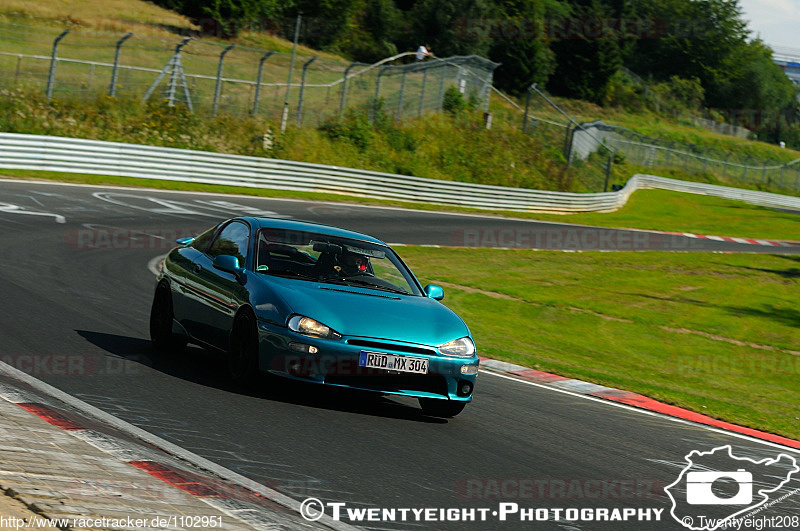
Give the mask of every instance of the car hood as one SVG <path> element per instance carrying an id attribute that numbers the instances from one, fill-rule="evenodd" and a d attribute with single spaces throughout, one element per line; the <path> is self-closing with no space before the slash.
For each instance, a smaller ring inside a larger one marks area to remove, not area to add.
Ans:
<path id="1" fill-rule="evenodd" d="M 289 279 L 279 279 L 272 285 L 276 292 L 287 303 L 290 312 L 310 317 L 332 328 L 343 335 L 386 339 L 435 346 L 470 334 L 468 328 L 458 315 L 439 302 L 423 296 L 404 296 L 389 292 L 335 284 L 327 284 Z"/>

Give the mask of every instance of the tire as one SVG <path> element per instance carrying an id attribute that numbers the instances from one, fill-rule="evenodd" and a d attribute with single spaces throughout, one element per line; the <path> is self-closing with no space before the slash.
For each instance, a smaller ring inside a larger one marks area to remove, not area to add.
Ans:
<path id="1" fill-rule="evenodd" d="M 152 348 L 155 353 L 162 356 L 173 355 L 182 352 L 185 348 L 187 343 L 185 338 L 172 332 L 173 317 L 172 294 L 168 284 L 163 282 L 158 285 L 151 308 L 149 328 Z"/>
<path id="2" fill-rule="evenodd" d="M 250 385 L 254 383 L 259 373 L 258 362 L 258 335 L 254 316 L 249 311 L 244 310 L 236 317 L 231 336 L 231 343 L 227 361 L 228 371 L 231 381 L 238 385 Z"/>
<path id="3" fill-rule="evenodd" d="M 425 398 L 418 398 L 419 402 L 423 412 L 427 415 L 437 417 L 446 418 L 450 418 L 454 417 L 463 411 L 467 403 L 462 401 L 452 401 L 443 399 Z"/>

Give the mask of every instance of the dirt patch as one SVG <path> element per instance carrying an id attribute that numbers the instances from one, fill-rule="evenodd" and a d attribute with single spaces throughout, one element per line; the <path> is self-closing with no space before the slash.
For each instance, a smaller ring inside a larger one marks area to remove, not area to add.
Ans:
<path id="1" fill-rule="evenodd" d="M 731 344 L 739 346 L 744 346 L 756 349 L 770 351 L 786 353 L 791 355 L 800 356 L 800 351 L 781 349 L 773 346 L 743 341 L 713 334 L 706 332 L 682 328 L 677 328 L 666 326 L 659 326 L 663 330 L 675 333 L 696 335 L 717 341 L 725 342 Z"/>
<path id="2" fill-rule="evenodd" d="M 469 293 L 478 293 L 490 297 L 500 299 L 513 301 L 536 306 L 546 306 L 543 304 L 529 301 L 498 292 L 483 290 L 476 288 L 443 282 L 438 283 L 443 287 L 455 289 Z M 611 321 L 624 322 L 633 322 L 628 319 L 611 316 L 590 310 L 568 306 L 564 307 L 571 312 L 589 314 Z"/>

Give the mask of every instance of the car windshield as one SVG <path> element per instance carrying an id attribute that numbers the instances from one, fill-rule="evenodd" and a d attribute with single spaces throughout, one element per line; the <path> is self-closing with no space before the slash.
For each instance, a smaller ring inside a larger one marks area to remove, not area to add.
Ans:
<path id="1" fill-rule="evenodd" d="M 259 233 L 255 271 L 264 274 L 332 284 L 355 286 L 402 294 L 422 295 L 421 291 L 409 270 L 390 248 L 368 242 L 313 233 L 278 229 L 261 229 Z"/>

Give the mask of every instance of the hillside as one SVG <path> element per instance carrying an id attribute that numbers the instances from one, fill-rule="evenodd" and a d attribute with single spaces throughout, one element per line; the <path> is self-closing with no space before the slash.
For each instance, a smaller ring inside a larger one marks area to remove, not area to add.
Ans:
<path id="1" fill-rule="evenodd" d="M 344 58 L 302 47 L 298 64 L 312 56 L 319 57 L 309 71 L 309 82 L 324 87 L 305 94 L 317 104 L 304 128 L 291 125 L 284 136 L 277 135 L 288 67 L 290 43 L 276 36 L 244 32 L 232 41 L 197 37 L 187 48 L 184 64 L 202 79 L 192 81 L 192 97 L 201 109 L 192 115 L 182 104 L 171 108 L 157 98 L 142 104 L 140 95 L 166 62 L 181 35 L 198 31 L 186 18 L 141 0 L 113 0 L 102 4 L 81 0 L 67 3 L 51 0 L 31 4 L 17 0 L 0 0 L 0 23 L 11 29 L 0 37 L 0 67 L 6 72 L 0 85 L 5 87 L 0 107 L 0 131 L 70 136 L 274 157 L 476 183 L 571 191 L 599 191 L 604 187 L 606 157 L 600 153 L 567 168 L 563 153 L 565 129 L 553 124 L 567 121 L 559 112 L 539 98 L 531 98 L 531 116 L 539 119 L 539 126 L 521 132 L 523 99 L 511 101 L 492 95 L 489 109 L 493 116 L 492 130 L 485 130 L 482 113 L 457 97 L 449 103 L 451 111 L 395 121 L 392 110 L 385 108 L 376 116 L 362 110 L 347 111 L 339 122 L 335 120 L 340 94 L 330 92 L 348 64 Z M 747 160 L 787 162 L 800 158 L 800 152 L 707 131 L 678 118 L 658 114 L 645 107 L 633 110 L 556 97 L 555 102 L 580 122 L 601 119 L 659 139 L 658 144 L 675 142 L 696 152 Z M 67 63 L 60 65 L 52 102 L 43 93 L 47 61 L 21 68 L 15 53 L 48 55 L 55 35 L 66 26 L 73 32 L 61 42 L 58 56 L 103 64 L 113 61 L 113 45 L 126 31 L 137 33 L 123 49 L 123 60 L 151 71 L 123 75 L 116 98 L 104 96 L 110 70 Z M 747 182 L 709 167 L 691 171 L 682 165 L 648 167 L 615 156 L 608 184 L 622 184 L 632 173 L 649 172 L 687 179 L 795 193 L 784 181 Z M 219 55 L 230 42 L 238 46 L 226 57 L 225 76 L 254 79 L 257 62 L 267 48 L 280 51 L 264 63 L 264 81 L 271 85 L 263 90 L 261 107 L 255 116 L 248 112 L 253 94 L 227 83 L 217 116 L 209 116 Z M 360 87 L 356 79 L 350 88 L 371 96 L 372 85 Z M 262 141 L 266 132 L 274 141 L 270 147 Z M 230 103 L 237 93 L 241 98 L 239 107 Z"/>

